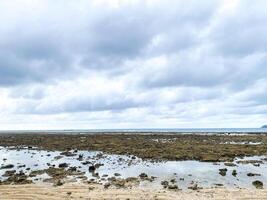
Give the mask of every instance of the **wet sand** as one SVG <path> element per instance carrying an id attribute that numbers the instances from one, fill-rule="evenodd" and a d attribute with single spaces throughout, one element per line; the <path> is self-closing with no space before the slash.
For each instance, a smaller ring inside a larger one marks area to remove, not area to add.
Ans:
<path id="1" fill-rule="evenodd" d="M 0 187 L 0 200 L 25 200 L 30 199 L 39 200 L 43 200 L 80 199 L 98 199 L 96 200 L 105 199 L 118 199 L 116 200 L 124 199 L 138 199 L 151 200 L 159 199 L 165 200 L 169 199 L 182 200 L 207 200 L 211 199 L 216 200 L 262 200 L 267 199 L 267 190 L 263 190 L 249 189 L 251 190 L 241 189 L 228 190 L 224 189 L 205 189 L 197 191 L 180 191 L 158 190 L 147 190 L 137 188 L 127 189 L 103 189 L 103 187 L 97 185 L 79 184 L 67 184 L 63 186 L 58 187 L 54 187 L 50 185 L 40 184 L 31 184 L 27 185 L 6 185 Z"/>

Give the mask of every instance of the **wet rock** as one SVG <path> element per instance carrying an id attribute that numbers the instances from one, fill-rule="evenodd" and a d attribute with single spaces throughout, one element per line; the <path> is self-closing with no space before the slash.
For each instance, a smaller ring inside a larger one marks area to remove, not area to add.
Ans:
<path id="1" fill-rule="evenodd" d="M 24 184 L 28 184 L 32 183 L 32 181 L 27 179 L 28 177 L 23 173 L 21 172 L 17 174 L 14 174 L 6 179 L 4 182 L 3 180 L 1 184 L 20 184 L 18 185 Z"/>
<path id="2" fill-rule="evenodd" d="M 239 164 L 263 164 L 263 161 L 259 160 L 241 160 L 236 162 Z"/>
<path id="3" fill-rule="evenodd" d="M 218 184 L 214 184 L 215 186 L 222 187 L 224 185 L 220 183 L 216 183 Z"/>
<path id="4" fill-rule="evenodd" d="M 2 176 L 4 177 L 8 177 L 14 175 L 16 172 L 16 170 L 9 170 L 5 171 L 5 172 Z"/>
<path id="5" fill-rule="evenodd" d="M 96 169 L 102 166 L 104 166 L 104 164 L 100 163 L 98 163 L 94 165 Z"/>
<path id="6" fill-rule="evenodd" d="M 161 185 L 165 188 L 167 188 L 169 184 L 168 181 L 161 181 Z"/>
<path id="7" fill-rule="evenodd" d="M 235 171 L 234 169 L 232 172 L 232 175 L 236 177 L 237 173 L 236 169 Z"/>
<path id="8" fill-rule="evenodd" d="M 219 174 L 222 176 L 226 176 L 227 168 L 222 168 L 224 169 L 219 169 Z"/>
<path id="9" fill-rule="evenodd" d="M 110 184 L 112 183 L 108 182 L 104 184 L 104 188 L 107 189 L 112 185 Z"/>
<path id="10" fill-rule="evenodd" d="M 138 176 L 142 179 L 147 178 L 149 176 L 145 173 L 142 173 Z"/>
<path id="11" fill-rule="evenodd" d="M 34 177 L 38 175 L 41 175 L 45 173 L 45 170 L 34 170 L 36 171 L 31 171 L 29 175 L 29 177 Z"/>
<path id="12" fill-rule="evenodd" d="M 55 155 L 54 160 L 58 160 L 64 157 L 61 155 L 58 156 L 56 156 Z"/>
<path id="13" fill-rule="evenodd" d="M 87 165 L 92 163 L 89 161 L 85 161 L 81 163 L 84 165 Z"/>
<path id="14" fill-rule="evenodd" d="M 53 185 L 56 186 L 62 186 L 64 184 L 61 180 L 57 180 L 55 184 Z"/>
<path id="15" fill-rule="evenodd" d="M 122 175 L 118 173 L 114 173 L 114 176 L 120 176 Z"/>
<path id="16" fill-rule="evenodd" d="M 250 177 L 257 176 L 262 176 L 260 174 L 254 173 L 249 173 L 246 175 Z"/>
<path id="17" fill-rule="evenodd" d="M 77 171 L 77 167 L 69 167 L 69 169 L 68 170 L 73 172 L 76 171 Z"/>
<path id="18" fill-rule="evenodd" d="M 170 185 L 169 184 L 168 189 L 173 190 L 177 190 L 178 188 L 178 187 L 175 183 L 174 185 Z"/>
<path id="19" fill-rule="evenodd" d="M 187 188 L 193 190 L 203 189 L 200 187 L 199 188 L 197 183 L 195 183 L 191 186 Z"/>
<path id="20" fill-rule="evenodd" d="M 233 167 L 238 166 L 234 163 L 226 162 L 228 163 L 224 163 L 224 165 L 229 167 Z"/>
<path id="21" fill-rule="evenodd" d="M 176 184 L 176 180 L 175 179 L 171 179 L 170 182 L 174 184 L 175 182 Z"/>
<path id="22" fill-rule="evenodd" d="M 61 152 L 60 155 L 67 156 L 68 157 L 72 157 L 77 155 L 69 151 L 64 151 L 66 152 Z"/>
<path id="23" fill-rule="evenodd" d="M 93 165 L 91 166 L 89 166 L 89 172 L 94 172 L 96 169 L 97 168 Z"/>
<path id="24" fill-rule="evenodd" d="M 57 166 L 60 168 L 64 168 L 68 167 L 68 164 L 66 163 L 61 163 Z"/>
<path id="25" fill-rule="evenodd" d="M 103 174 L 102 177 L 108 177 L 108 175 L 107 174 Z"/>
<path id="26" fill-rule="evenodd" d="M 10 169 L 14 167 L 14 165 L 12 164 L 8 164 L 6 165 L 2 165 L 0 168 L 1 169 Z"/>
<path id="27" fill-rule="evenodd" d="M 257 180 L 255 181 L 253 181 L 252 184 L 258 189 L 263 189 L 263 183 L 261 181 Z"/>

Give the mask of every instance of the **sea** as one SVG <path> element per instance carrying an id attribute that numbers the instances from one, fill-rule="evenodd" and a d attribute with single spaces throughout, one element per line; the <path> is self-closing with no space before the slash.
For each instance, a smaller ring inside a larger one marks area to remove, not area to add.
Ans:
<path id="1" fill-rule="evenodd" d="M 267 128 L 139 128 L 137 129 L 72 129 L 50 130 L 0 130 L 0 134 L 9 133 L 17 133 L 15 134 L 22 133 L 37 133 L 58 134 L 96 134 L 111 133 L 115 134 L 118 133 L 118 134 L 122 133 L 129 134 L 151 134 L 155 133 L 184 134 L 228 134 L 232 133 L 241 134 L 254 134 L 267 133 Z"/>

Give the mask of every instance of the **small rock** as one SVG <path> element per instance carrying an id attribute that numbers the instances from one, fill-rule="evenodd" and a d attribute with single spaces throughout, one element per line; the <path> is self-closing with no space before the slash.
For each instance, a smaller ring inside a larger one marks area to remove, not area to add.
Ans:
<path id="1" fill-rule="evenodd" d="M 263 189 L 263 183 L 261 181 L 257 180 L 255 181 L 253 181 L 252 184 L 258 189 Z"/>
<path id="2" fill-rule="evenodd" d="M 227 168 L 222 168 L 224 169 L 219 169 L 219 174 L 222 176 L 226 176 Z"/>

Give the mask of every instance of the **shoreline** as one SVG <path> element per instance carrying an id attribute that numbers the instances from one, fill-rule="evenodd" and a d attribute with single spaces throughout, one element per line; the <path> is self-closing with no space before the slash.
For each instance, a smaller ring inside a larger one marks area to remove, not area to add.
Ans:
<path id="1" fill-rule="evenodd" d="M 105 189 L 102 187 L 97 185 L 83 184 L 72 184 L 74 183 L 56 187 L 52 186 L 48 184 L 38 184 L 16 185 L 8 185 L 0 186 L 0 200 L 6 200 L 13 199 L 11 200 L 32 199 L 51 199 L 55 200 L 64 199 L 90 199 L 94 200 L 103 199 L 114 199 L 118 200 L 123 199 L 139 199 L 154 200 L 158 199 L 163 200 L 179 199 L 202 200 L 210 200 L 208 199 L 219 200 L 224 199 L 228 200 L 267 199 L 267 189 L 260 190 L 252 189 L 234 189 L 216 188 L 204 189 L 196 191 L 184 191 L 176 190 L 178 191 L 162 190 L 157 190 L 141 189 L 136 187 L 129 189 L 119 189 L 113 188 Z"/>

